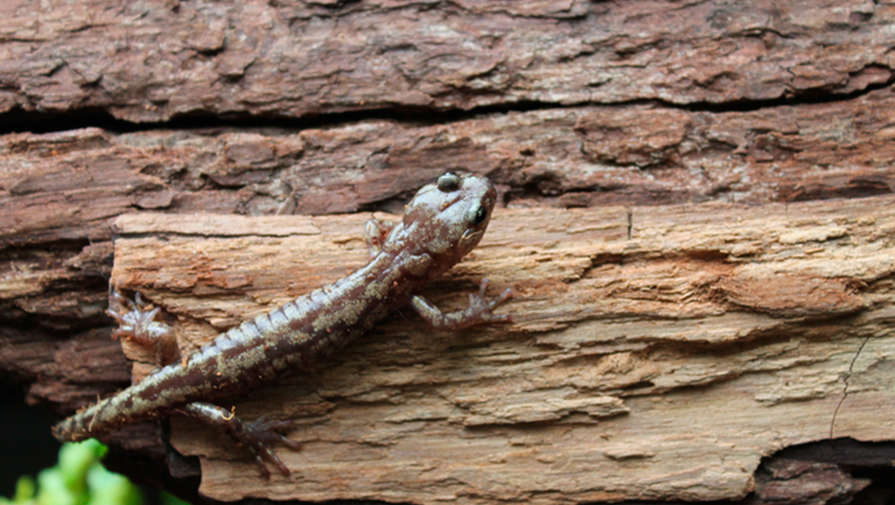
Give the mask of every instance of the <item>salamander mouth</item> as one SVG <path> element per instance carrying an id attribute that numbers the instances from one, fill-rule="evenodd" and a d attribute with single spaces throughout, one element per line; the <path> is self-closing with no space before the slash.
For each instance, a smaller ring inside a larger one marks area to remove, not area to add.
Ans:
<path id="1" fill-rule="evenodd" d="M 470 228 L 465 230 L 459 242 L 459 243 L 464 245 L 470 249 L 476 245 L 480 240 L 484 234 L 484 230 Z"/>

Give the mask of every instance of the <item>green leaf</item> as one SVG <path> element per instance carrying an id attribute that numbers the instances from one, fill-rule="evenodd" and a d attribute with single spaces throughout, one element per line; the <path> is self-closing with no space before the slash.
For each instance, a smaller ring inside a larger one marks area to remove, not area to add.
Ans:
<path id="1" fill-rule="evenodd" d="M 81 442 L 64 444 L 60 450 L 58 467 L 67 487 L 73 492 L 80 495 L 87 494 L 86 477 L 88 470 L 106 454 L 107 448 L 95 439 L 89 439 Z"/>
<path id="2" fill-rule="evenodd" d="M 28 476 L 21 476 L 17 481 L 14 495 L 12 501 L 14 503 L 27 503 L 34 498 L 36 490 L 36 485 L 33 479 Z"/>
<path id="3" fill-rule="evenodd" d="M 142 497 L 138 488 L 129 481 L 126 477 L 109 471 L 100 465 L 96 465 L 90 469 L 87 478 L 88 486 L 91 496 L 89 505 L 142 505 Z"/>
<path id="4" fill-rule="evenodd" d="M 38 492 L 36 502 L 39 505 L 81 505 L 86 503 L 86 493 L 75 493 L 66 485 L 66 481 L 57 467 L 52 467 L 41 471 L 37 476 Z"/>

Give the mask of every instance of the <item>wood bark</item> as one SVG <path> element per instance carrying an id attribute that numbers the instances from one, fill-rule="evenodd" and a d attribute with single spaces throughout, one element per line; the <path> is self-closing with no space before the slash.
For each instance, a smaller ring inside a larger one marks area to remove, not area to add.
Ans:
<path id="1" fill-rule="evenodd" d="M 296 470 L 291 478 L 263 481 L 239 451 L 180 419 L 173 419 L 169 436 L 177 450 L 200 456 L 202 494 L 220 500 L 260 497 L 276 500 L 373 499 L 424 503 L 514 501 L 538 502 L 748 500 L 823 503 L 847 500 L 877 483 L 852 469 L 885 467 L 892 431 L 893 216 L 895 105 L 891 36 L 895 6 L 885 2 L 580 2 L 139 2 L 82 1 L 73 3 L 7 1 L 0 10 L 0 371 L 26 385 L 31 402 L 49 402 L 65 413 L 118 389 L 150 369 L 146 353 L 111 340 L 105 309 L 108 281 L 141 292 L 165 310 L 187 352 L 229 326 L 344 274 L 365 261 L 360 224 L 374 212 L 397 212 L 415 189 L 449 168 L 488 174 L 500 189 L 501 203 L 482 246 L 427 293 L 446 307 L 459 306 L 481 276 L 518 294 L 503 310 L 518 316 L 514 324 L 438 335 L 409 313 L 396 316 L 317 372 L 294 377 L 234 403 L 242 416 L 272 415 L 296 420 L 290 436 L 306 442 L 304 451 L 279 453 Z M 165 459 L 166 432 L 143 424 L 110 439 L 128 455 L 153 461 L 154 472 L 197 475 L 193 462 Z M 848 443 L 853 459 L 824 458 L 822 449 Z"/>

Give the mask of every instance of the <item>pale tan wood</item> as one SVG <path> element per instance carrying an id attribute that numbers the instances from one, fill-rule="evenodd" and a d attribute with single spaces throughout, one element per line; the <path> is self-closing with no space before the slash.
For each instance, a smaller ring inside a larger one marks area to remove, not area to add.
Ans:
<path id="1" fill-rule="evenodd" d="M 729 204 L 566 210 L 540 208 L 498 210 L 480 247 L 426 293 L 443 306 L 461 306 L 479 278 L 487 275 L 496 290 L 511 285 L 517 297 L 501 309 L 519 318 L 512 325 L 477 328 L 458 333 L 432 331 L 408 311 L 393 317 L 313 374 L 293 377 L 233 402 L 239 415 L 251 418 L 264 414 L 296 421 L 289 437 L 306 443 L 302 452 L 278 451 L 294 474 L 264 481 L 249 460 L 215 433 L 175 419 L 174 442 L 179 451 L 202 455 L 202 493 L 217 499 L 261 498 L 314 500 L 374 497 L 391 501 L 485 503 L 501 500 L 548 503 L 630 499 L 721 500 L 745 496 L 754 487 L 753 475 L 761 457 L 788 445 L 834 437 L 881 441 L 891 437 L 895 415 L 894 337 L 891 326 L 895 313 L 895 197 L 887 197 L 746 207 Z M 140 291 L 170 314 L 186 351 L 212 338 L 219 331 L 340 276 L 367 259 L 361 233 L 364 216 L 247 218 L 209 215 L 184 216 L 142 214 L 119 217 L 112 282 L 122 288 Z"/>

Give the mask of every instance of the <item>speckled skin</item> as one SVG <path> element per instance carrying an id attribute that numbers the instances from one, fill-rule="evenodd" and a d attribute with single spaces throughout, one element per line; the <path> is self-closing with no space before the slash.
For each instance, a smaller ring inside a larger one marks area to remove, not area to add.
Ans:
<path id="1" fill-rule="evenodd" d="M 468 174 L 445 173 L 435 183 L 424 186 L 406 206 L 402 222 L 390 227 L 376 221 L 367 224 L 366 233 L 371 253 L 371 262 L 348 276 L 227 331 L 184 361 L 162 367 L 136 384 L 64 420 L 52 429 L 60 440 L 79 440 L 110 431 L 132 421 L 165 416 L 175 411 L 222 427 L 253 452 L 266 474 L 265 461 L 285 473 L 289 471 L 267 446 L 276 441 L 296 448 L 296 444 L 272 431 L 283 427 L 283 423 L 243 423 L 228 410 L 203 402 L 243 392 L 284 372 L 313 363 L 369 329 L 393 309 L 409 303 L 432 326 L 453 328 L 494 321 L 508 321 L 508 316 L 492 314 L 491 309 L 509 297 L 509 289 L 493 301 L 484 298 L 485 280 L 478 295 L 471 295 L 468 309 L 445 315 L 421 297 L 412 295 L 427 281 L 447 270 L 478 244 L 487 226 L 497 196 L 494 187 L 486 178 Z M 128 313 L 109 311 L 122 325 L 117 333 L 144 342 L 160 338 L 164 331 L 154 319 L 158 309 L 145 310 L 139 300 Z"/>

